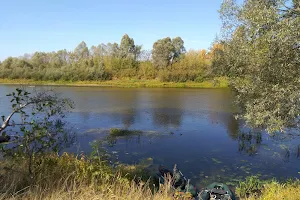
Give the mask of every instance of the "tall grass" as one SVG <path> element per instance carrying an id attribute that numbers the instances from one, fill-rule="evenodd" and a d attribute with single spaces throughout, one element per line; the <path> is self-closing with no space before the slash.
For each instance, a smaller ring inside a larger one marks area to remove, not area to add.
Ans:
<path id="1" fill-rule="evenodd" d="M 93 159 L 83 157 L 85 156 L 78 157 L 67 154 L 62 155 L 64 156 L 50 155 L 35 159 L 34 170 L 33 174 L 28 174 L 26 170 L 26 161 L 22 160 L 14 161 L 5 161 L 1 162 L 0 181 L 1 186 L 0 191 L 0 199 L 123 199 L 127 200 L 150 199 L 160 200 L 167 199 L 173 199 L 173 191 L 170 178 L 165 184 L 159 187 L 155 187 L 148 181 L 127 178 L 127 174 L 123 174 L 121 170 L 114 171 L 107 163 L 99 158 Z"/>
<path id="2" fill-rule="evenodd" d="M 50 154 L 35 159 L 32 175 L 27 172 L 27 165 L 26 161 L 22 159 L 16 160 L 2 160 L 0 164 L 0 199 L 9 199 L 13 200 L 26 199 L 33 199 L 62 200 L 66 199 L 83 200 L 100 200 L 104 199 L 111 200 L 161 200 L 184 199 L 192 199 L 188 196 L 184 196 L 180 195 L 173 189 L 172 184 L 174 180 L 170 177 L 166 177 L 164 184 L 157 184 L 149 179 L 150 174 L 144 173 L 143 169 L 136 166 L 131 166 L 121 165 L 114 169 L 98 156 L 87 157 L 83 155 L 79 156 L 64 154 L 61 156 Z M 268 181 L 261 181 L 256 177 L 249 177 L 236 188 L 236 194 L 243 200 L 300 200 L 300 180 L 290 180 L 283 183 L 274 180 Z"/>
<path id="3" fill-rule="evenodd" d="M 262 181 L 257 177 L 253 176 L 251 177 L 247 177 L 245 181 L 241 181 L 239 185 L 238 185 L 236 189 L 236 194 L 241 198 L 239 199 L 252 200 L 299 200 L 300 198 L 300 180 L 297 179 L 293 180 L 288 180 L 284 182 L 279 182 L 275 180 Z"/>

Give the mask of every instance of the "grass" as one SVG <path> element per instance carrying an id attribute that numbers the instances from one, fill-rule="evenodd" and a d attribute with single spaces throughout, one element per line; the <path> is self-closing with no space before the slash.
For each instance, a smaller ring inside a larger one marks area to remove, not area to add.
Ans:
<path id="1" fill-rule="evenodd" d="M 275 180 L 261 181 L 258 177 L 254 176 L 250 177 L 247 177 L 245 181 L 241 181 L 239 185 L 236 189 L 236 194 L 241 198 L 239 199 L 252 200 L 284 200 L 282 199 L 289 200 L 299 200 L 300 198 L 300 180 L 297 179 L 293 180 L 289 180 L 285 182 L 279 182 Z"/>
<path id="2" fill-rule="evenodd" d="M 49 85 L 54 86 L 52 85 L 63 86 L 80 86 L 103 87 L 110 87 L 133 88 L 144 88 L 142 87 L 151 88 L 228 88 L 228 82 L 227 78 L 223 77 L 219 77 L 212 80 L 208 80 L 201 82 L 186 82 L 182 83 L 176 82 L 162 82 L 158 80 L 149 80 L 129 79 L 102 81 L 74 81 L 76 82 L 68 81 L 38 81 L 30 79 L 0 79 L 0 84 L 6 84 L 39 85 Z"/>
<path id="3" fill-rule="evenodd" d="M 122 136 L 126 136 L 137 135 L 142 133 L 142 131 L 135 130 L 121 129 L 115 128 L 111 128 L 109 133 L 111 137 L 112 136 L 117 137 Z"/>
<path id="4" fill-rule="evenodd" d="M 100 160 L 100 158 L 94 159 L 87 158 L 83 156 L 78 157 L 64 153 L 61 157 L 54 155 L 48 155 L 35 159 L 33 174 L 29 175 L 26 169 L 27 164 L 25 160 L 11 161 L 7 160 L 0 163 L 0 199 L 47 199 L 51 200 L 58 199 L 109 199 L 119 199 L 130 200 L 149 199 L 154 200 L 173 199 L 173 193 L 171 185 L 171 180 L 157 188 L 153 193 L 153 187 L 147 181 L 132 179 L 128 178 L 121 170 L 114 170 L 104 161 Z M 129 172 L 127 168 L 124 168 L 124 172 Z"/>
<path id="5" fill-rule="evenodd" d="M 0 163 L 0 199 L 9 199 L 13 200 L 26 199 L 45 199 L 52 200 L 61 199 L 59 200 L 70 199 L 78 200 L 85 199 L 100 200 L 104 199 L 111 200 L 160 200 L 183 199 L 191 199 L 187 197 L 176 196 L 176 191 L 171 187 L 172 180 L 169 176 L 165 182 L 158 187 L 153 187 L 153 182 L 147 181 L 149 175 L 139 166 L 135 166 L 121 165 L 116 168 L 110 167 L 105 160 L 101 160 L 101 157 L 87 157 L 83 155 L 77 156 L 65 153 L 61 156 L 50 154 L 35 158 L 33 174 L 28 174 L 27 170 L 27 163 L 25 159 L 13 160 L 2 160 Z M 289 200 L 297 200 L 300 196 L 300 180 L 291 180 L 284 183 L 280 183 L 274 180 L 268 181 L 261 181 L 256 177 L 249 177 L 236 188 L 236 192 L 241 200 L 280 200 L 284 199 Z"/>

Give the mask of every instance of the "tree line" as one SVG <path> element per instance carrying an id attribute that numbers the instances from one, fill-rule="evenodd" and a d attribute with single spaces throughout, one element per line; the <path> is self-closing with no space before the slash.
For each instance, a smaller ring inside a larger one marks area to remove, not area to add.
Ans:
<path id="1" fill-rule="evenodd" d="M 213 47 L 211 51 L 201 50 L 197 51 L 193 50 L 186 51 L 183 39 L 178 37 L 172 39 L 169 37 L 161 39 L 155 42 L 151 51 L 147 50 L 143 50 L 141 45 L 136 45 L 134 39 L 125 34 L 121 39 L 120 44 L 112 43 L 102 44 L 88 48 L 86 43 L 83 40 L 73 51 L 61 50 L 54 52 L 37 52 L 19 57 L 9 57 L 0 64 L 0 78 L 17 79 L 27 79 L 56 81 L 60 80 L 65 81 L 98 81 L 124 78 L 147 79 L 158 79 L 162 81 L 171 81 L 175 82 L 196 81 L 201 82 L 208 76 L 210 68 L 210 63 Z"/>

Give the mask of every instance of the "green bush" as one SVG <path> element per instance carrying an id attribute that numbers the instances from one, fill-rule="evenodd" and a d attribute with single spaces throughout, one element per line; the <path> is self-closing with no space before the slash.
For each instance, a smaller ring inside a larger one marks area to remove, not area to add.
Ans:
<path id="1" fill-rule="evenodd" d="M 260 180 L 257 176 L 249 176 L 251 177 L 247 177 L 245 181 L 241 181 L 236 189 L 236 193 L 239 197 L 243 198 L 247 197 L 251 195 L 253 196 L 254 195 L 256 196 L 260 194 L 263 188 L 265 182 Z"/>

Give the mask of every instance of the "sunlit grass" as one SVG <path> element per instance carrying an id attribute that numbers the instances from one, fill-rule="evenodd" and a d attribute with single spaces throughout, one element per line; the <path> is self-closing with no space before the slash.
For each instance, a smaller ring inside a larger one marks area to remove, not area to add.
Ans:
<path id="1" fill-rule="evenodd" d="M 29 175 L 27 171 L 27 163 L 25 160 L 13 161 L 4 161 L 0 163 L 0 199 L 90 199 L 123 199 L 127 200 L 152 199 L 158 200 L 169 199 L 173 199 L 173 190 L 171 184 L 171 180 L 167 182 L 159 187 L 151 185 L 147 180 L 140 180 L 128 177 L 124 172 L 129 173 L 128 166 L 121 166 L 116 169 L 112 169 L 107 163 L 99 158 L 91 159 L 84 156 L 78 157 L 67 154 L 60 157 L 56 155 L 48 155 L 41 158 L 36 158 L 34 165 L 34 173 Z M 139 170 L 140 175 L 143 171 L 137 167 L 132 170 Z"/>
<path id="2" fill-rule="evenodd" d="M 110 167 L 107 162 L 99 157 L 76 156 L 68 154 L 64 154 L 61 156 L 51 154 L 40 157 L 34 159 L 34 170 L 32 175 L 28 174 L 26 160 L 2 160 L 0 163 L 0 199 L 46 199 L 51 200 L 58 199 L 63 200 L 71 199 L 78 200 L 85 199 L 100 200 L 104 199 L 111 200 L 160 200 L 183 199 L 189 199 L 191 198 L 176 197 L 176 192 L 172 186 L 172 181 L 169 176 L 163 185 L 153 185 L 156 181 L 149 181 L 151 174 L 147 173 L 143 170 L 143 166 L 148 166 L 152 161 L 149 157 L 143 163 L 135 166 L 121 165 L 115 168 Z M 280 183 L 274 180 L 270 181 L 261 181 L 255 177 L 249 177 L 239 185 L 236 189 L 237 196 L 242 200 L 253 200 L 257 199 L 264 200 L 295 200 L 300 199 L 300 180 L 291 180 L 284 183 Z"/>
<path id="3" fill-rule="evenodd" d="M 285 182 L 281 183 L 275 180 L 262 181 L 257 177 L 253 176 L 251 177 L 247 177 L 245 181 L 241 181 L 239 185 L 236 189 L 236 193 L 241 199 L 252 200 L 292 200 L 300 199 L 300 182 L 298 179 L 294 180 L 289 180 Z"/>
<path id="4" fill-rule="evenodd" d="M 146 87 L 153 88 L 211 88 L 228 88 L 228 82 L 227 78 L 223 77 L 219 77 L 212 80 L 206 80 L 202 82 L 162 82 L 158 80 L 151 80 L 129 79 L 121 79 L 105 81 L 74 81 L 76 82 L 68 81 L 37 81 L 29 79 L 0 79 L 0 84 L 12 84 L 35 85 L 53 85 L 76 86 L 90 86 L 113 87 L 136 88 Z"/>
<path id="5" fill-rule="evenodd" d="M 141 134 L 142 132 L 143 131 L 133 130 L 123 129 L 115 128 L 111 128 L 109 132 L 110 136 L 118 137 L 119 136 L 127 136 Z"/>

